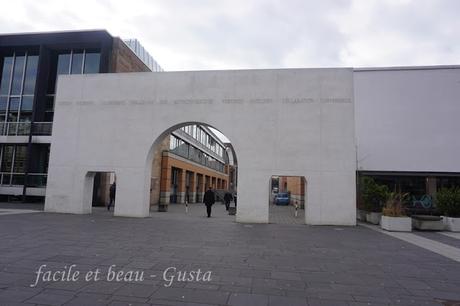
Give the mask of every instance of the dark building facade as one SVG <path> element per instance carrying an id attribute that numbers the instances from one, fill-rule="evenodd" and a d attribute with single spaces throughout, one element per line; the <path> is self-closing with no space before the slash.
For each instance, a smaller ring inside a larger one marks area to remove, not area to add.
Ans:
<path id="1" fill-rule="evenodd" d="M 108 73 L 125 72 L 147 72 L 152 71 L 137 53 L 118 37 L 112 37 L 106 30 L 15 34 L 0 35 L 0 194 L 1 200 L 22 199 L 39 199 L 45 195 L 49 155 L 53 123 L 55 90 L 58 76 L 64 74 Z"/>

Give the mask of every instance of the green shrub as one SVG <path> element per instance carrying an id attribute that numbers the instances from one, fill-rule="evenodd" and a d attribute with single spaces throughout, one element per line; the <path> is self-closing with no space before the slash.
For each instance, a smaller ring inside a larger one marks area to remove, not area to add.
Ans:
<path id="1" fill-rule="evenodd" d="M 362 199 L 364 203 L 364 209 L 368 211 L 377 212 L 381 212 L 383 206 L 387 199 L 389 192 L 388 187 L 384 185 L 377 184 L 372 177 L 362 177 L 360 180 L 360 191 Z"/>
<path id="2" fill-rule="evenodd" d="M 451 217 L 460 217 L 460 187 L 453 187 L 451 188 L 443 188 L 439 191 L 438 191 L 436 196 L 437 204 L 438 209 L 445 215 Z"/>

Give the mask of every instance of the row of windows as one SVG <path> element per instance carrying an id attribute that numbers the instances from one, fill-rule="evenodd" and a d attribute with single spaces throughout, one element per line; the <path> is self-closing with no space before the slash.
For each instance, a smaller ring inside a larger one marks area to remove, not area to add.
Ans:
<path id="1" fill-rule="evenodd" d="M 47 93 L 51 95 L 55 93 L 56 78 L 60 75 L 77 74 L 99 73 L 100 69 L 100 51 L 91 49 L 88 50 L 84 49 L 82 50 L 69 50 L 53 55 L 51 63 L 51 75 L 48 84 L 48 89 Z"/>
<path id="2" fill-rule="evenodd" d="M 208 167 L 217 171 L 224 172 L 224 164 L 198 149 L 175 136 L 171 134 L 170 139 L 170 151 L 178 155 Z"/>
<path id="3" fill-rule="evenodd" d="M 24 175 L 26 171 L 27 145 L 23 144 L 15 145 L 0 145 L 0 184 L 5 185 L 24 185 Z M 34 154 L 30 162 L 30 166 L 29 170 L 31 170 L 30 176 L 28 180 L 28 185 L 31 186 L 41 187 L 46 185 L 46 174 L 48 170 L 49 150 L 49 145 L 47 146 L 40 145 L 34 148 Z"/>
<path id="4" fill-rule="evenodd" d="M 32 121 L 32 112 L 34 100 L 34 93 L 36 84 L 39 55 L 31 54 L 27 52 L 16 52 L 11 55 L 4 57 L 1 69 L 0 88 L 0 122 L 12 122 L 16 125 L 0 125 L 0 134 L 14 135 L 19 132 L 16 129 L 26 127 L 18 123 Z M 69 50 L 57 53 L 51 54 L 50 72 L 46 102 L 45 117 L 45 122 L 51 122 L 53 119 L 54 105 L 54 97 L 57 75 L 66 74 L 99 73 L 100 69 L 100 54 L 99 50 L 89 49 L 79 49 L 77 50 Z"/>
<path id="5" fill-rule="evenodd" d="M 360 174 L 359 177 L 368 176 L 374 179 L 375 182 L 379 184 L 386 185 L 390 191 L 396 191 L 400 190 L 401 192 L 410 194 L 412 196 L 419 197 L 430 193 L 438 191 L 442 188 L 460 187 L 460 176 L 438 176 L 434 177 L 420 176 L 396 175 L 364 175 Z M 431 184 L 432 191 L 428 186 Z"/>
<path id="6" fill-rule="evenodd" d="M 194 125 L 190 125 L 181 128 L 184 132 L 188 134 L 198 141 L 213 152 L 217 154 L 218 156 L 223 157 L 224 153 L 224 148 L 210 135 L 202 128 L 200 126 Z"/>
<path id="7" fill-rule="evenodd" d="M 100 64 L 100 54 L 98 51 L 84 50 L 71 50 L 66 52 L 65 52 L 58 55 L 57 75 L 66 74 L 83 74 L 98 73 Z"/>
<path id="8" fill-rule="evenodd" d="M 1 172 L 25 173 L 25 162 L 27 150 L 27 145 L 6 145 L 2 147 L 0 154 L 1 156 L 1 167 L 0 165 Z"/>
<path id="9" fill-rule="evenodd" d="M 100 73 L 100 54 L 99 50 L 91 49 L 77 49 L 75 50 L 68 50 L 53 54 L 51 58 L 50 69 L 51 73 L 49 78 L 45 108 L 45 121 L 49 122 L 53 121 L 54 111 L 54 98 L 56 86 L 56 81 L 59 75 L 78 74 Z"/>
<path id="10" fill-rule="evenodd" d="M 0 127 L 0 134 L 16 135 L 19 131 L 17 130 L 28 126 L 17 124 L 21 122 L 31 122 L 35 87 L 37 75 L 38 59 L 38 55 L 30 54 L 26 52 L 21 53 L 14 53 L 10 56 L 6 56 L 3 60 L 2 73 L 0 83 L 0 122 L 7 122 L 15 124 L 6 126 L 3 123 Z"/>
<path id="11" fill-rule="evenodd" d="M 17 96 L 22 95 L 33 95 L 34 93 L 36 80 L 38 61 L 38 55 L 30 55 L 26 53 L 16 53 L 11 56 L 6 56 L 3 61 L 2 74 L 0 88 L 0 95 L 4 96 L 13 95 Z"/>

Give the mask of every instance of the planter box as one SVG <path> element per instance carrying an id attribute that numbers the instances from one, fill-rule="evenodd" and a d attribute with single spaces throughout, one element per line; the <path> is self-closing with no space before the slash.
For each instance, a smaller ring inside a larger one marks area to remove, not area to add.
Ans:
<path id="1" fill-rule="evenodd" d="M 456 218 L 443 216 L 443 219 L 445 227 L 446 230 L 454 232 L 460 232 L 460 218 Z"/>
<path id="2" fill-rule="evenodd" d="M 442 218 L 437 216 L 419 215 L 413 215 L 412 218 L 412 227 L 418 230 L 439 231 L 440 231 L 444 230 L 445 226 L 444 222 Z"/>
<path id="3" fill-rule="evenodd" d="M 358 208 L 357 213 L 357 220 L 361 221 L 366 222 L 366 216 L 368 212 L 363 210 L 359 210 Z"/>
<path id="4" fill-rule="evenodd" d="M 412 230 L 412 219 L 409 217 L 394 217 L 382 216 L 381 221 L 381 228 L 388 231 L 409 232 Z"/>
<path id="5" fill-rule="evenodd" d="M 382 213 L 372 212 L 368 212 L 366 215 L 366 221 L 369 223 L 377 225 L 380 224 L 381 218 L 382 217 Z"/>

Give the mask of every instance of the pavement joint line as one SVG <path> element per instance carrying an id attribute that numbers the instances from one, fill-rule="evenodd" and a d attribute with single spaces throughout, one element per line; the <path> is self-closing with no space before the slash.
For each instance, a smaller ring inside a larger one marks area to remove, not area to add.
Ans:
<path id="1" fill-rule="evenodd" d="M 430 251 L 453 260 L 459 262 L 460 262 L 460 249 L 437 241 L 425 238 L 409 232 L 391 232 L 380 229 L 379 226 L 374 225 L 366 224 L 359 222 L 357 225 L 365 227 L 370 229 L 393 237 L 407 242 Z"/>
<path id="2" fill-rule="evenodd" d="M 452 238 L 459 239 L 460 241 L 460 232 L 440 232 L 438 233 Z"/>

